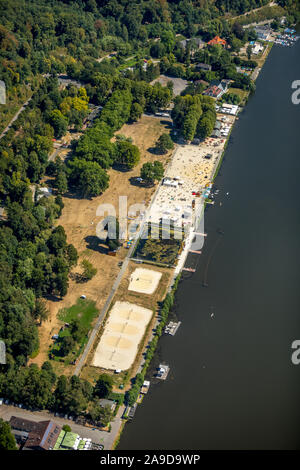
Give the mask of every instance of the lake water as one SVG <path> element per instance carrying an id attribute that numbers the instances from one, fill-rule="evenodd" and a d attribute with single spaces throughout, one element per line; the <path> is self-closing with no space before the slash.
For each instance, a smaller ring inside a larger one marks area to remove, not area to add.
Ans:
<path id="1" fill-rule="evenodd" d="M 175 313 L 182 324 L 175 337 L 164 336 L 160 341 L 155 367 L 160 359 L 170 365 L 171 371 L 166 381 L 152 384 L 149 393 L 138 407 L 133 421 L 126 426 L 117 449 L 300 449 L 300 367 L 291 363 L 291 343 L 300 337 L 299 255 L 300 213 L 300 107 L 291 103 L 291 83 L 300 78 L 300 40 L 293 48 L 274 46 L 256 83 L 257 89 L 234 127 L 222 166 L 215 185 L 220 190 L 215 206 L 209 207 L 205 214 L 205 230 L 208 234 L 201 256 L 191 255 L 186 265 L 198 267 L 195 274 L 184 274 L 176 295 Z M 203 287 L 203 281 L 207 282 L 208 287 Z"/>

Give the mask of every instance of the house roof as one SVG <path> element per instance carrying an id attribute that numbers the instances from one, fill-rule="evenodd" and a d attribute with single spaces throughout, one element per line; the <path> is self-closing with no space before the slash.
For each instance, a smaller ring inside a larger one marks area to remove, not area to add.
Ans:
<path id="1" fill-rule="evenodd" d="M 12 416 L 9 422 L 12 429 L 17 429 L 17 430 L 29 432 L 34 431 L 38 428 L 39 424 L 40 423 L 29 420 Z"/>
<path id="2" fill-rule="evenodd" d="M 198 47 L 205 44 L 203 40 L 200 38 L 189 38 L 191 39 L 186 39 L 179 41 L 179 44 L 183 47 L 185 48 L 188 42 L 193 41 L 191 42 L 195 43 Z"/>
<path id="3" fill-rule="evenodd" d="M 199 68 L 205 70 L 211 70 L 212 66 L 211 68 L 211 65 L 203 63 L 198 63 L 200 64 L 196 64 L 196 68 Z"/>
<path id="4" fill-rule="evenodd" d="M 218 129 L 214 129 L 211 135 L 213 137 L 221 137 L 221 133 Z"/>
<path id="5" fill-rule="evenodd" d="M 209 87 L 202 93 L 205 95 L 212 96 L 210 97 L 218 98 L 222 93 L 223 95 L 224 90 L 218 86 L 214 85 L 213 85 Z"/>
<path id="6" fill-rule="evenodd" d="M 211 45 L 221 45 L 226 46 L 227 43 L 226 40 L 223 39 L 218 36 L 215 36 L 214 38 L 207 42 L 209 43 L 206 44 Z"/>
<path id="7" fill-rule="evenodd" d="M 62 428 L 52 421 L 51 420 L 36 422 L 12 416 L 10 420 L 10 424 L 12 428 L 21 431 L 28 433 L 28 437 L 24 445 L 25 448 L 34 448 L 38 447 L 46 450 L 53 449 L 54 446 Z"/>
<path id="8" fill-rule="evenodd" d="M 106 399 L 100 399 L 99 402 L 100 406 L 105 407 L 105 406 L 109 406 L 111 409 L 115 404 L 116 403 L 112 400 Z"/>

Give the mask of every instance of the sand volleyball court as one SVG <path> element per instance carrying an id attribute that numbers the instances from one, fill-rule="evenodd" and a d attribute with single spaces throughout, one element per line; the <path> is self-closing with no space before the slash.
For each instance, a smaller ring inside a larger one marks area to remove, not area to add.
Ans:
<path id="1" fill-rule="evenodd" d="M 131 275 L 128 290 L 134 291 L 139 293 L 150 294 L 154 293 L 158 285 L 162 275 L 160 272 L 148 269 L 141 268 L 137 268 Z"/>
<path id="2" fill-rule="evenodd" d="M 138 350 L 138 346 L 144 334 L 146 328 L 153 314 L 152 310 L 127 302 L 116 301 L 111 311 L 102 336 L 95 352 L 92 365 L 98 367 L 116 370 L 116 369 L 125 370 L 129 369 L 133 363 Z"/>

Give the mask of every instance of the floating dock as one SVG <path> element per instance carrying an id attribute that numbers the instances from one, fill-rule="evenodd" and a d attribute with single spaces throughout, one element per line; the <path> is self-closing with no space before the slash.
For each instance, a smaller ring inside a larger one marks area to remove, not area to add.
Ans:
<path id="1" fill-rule="evenodd" d="M 134 415 L 136 411 L 137 405 L 137 403 L 135 403 L 130 409 L 128 415 L 128 419 L 133 419 Z"/>
<path id="2" fill-rule="evenodd" d="M 181 322 L 170 322 L 165 328 L 164 332 L 167 334 L 174 336 L 176 333 L 178 329 L 181 324 Z"/>
<path id="3" fill-rule="evenodd" d="M 164 364 L 160 364 L 157 370 L 156 377 L 157 378 L 161 380 L 166 380 L 167 377 L 170 370 L 170 367 L 168 365 Z"/>

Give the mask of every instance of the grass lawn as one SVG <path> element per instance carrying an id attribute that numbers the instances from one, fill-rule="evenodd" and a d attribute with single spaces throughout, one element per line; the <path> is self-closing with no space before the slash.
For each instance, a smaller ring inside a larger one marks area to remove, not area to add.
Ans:
<path id="1" fill-rule="evenodd" d="M 238 88 L 234 88 L 232 87 L 228 89 L 227 93 L 233 93 L 239 96 L 241 100 L 242 103 L 245 98 L 246 98 L 249 92 L 247 90 L 243 90 Z"/>
<path id="2" fill-rule="evenodd" d="M 84 327 L 90 328 L 92 321 L 95 317 L 97 315 L 98 311 L 96 307 L 96 302 L 86 299 L 81 299 L 79 298 L 76 303 L 76 304 L 68 308 L 63 309 L 58 312 L 58 318 L 62 321 L 68 323 L 75 319 L 80 319 L 80 324 Z"/>
<path id="3" fill-rule="evenodd" d="M 87 333 L 90 330 L 93 320 L 98 314 L 98 310 L 94 301 L 86 299 L 81 299 L 79 298 L 75 304 L 69 308 L 62 309 L 58 314 L 58 318 L 65 323 L 69 323 L 73 320 L 78 319 L 82 327 L 86 329 Z M 68 327 L 62 327 L 58 334 L 59 336 L 50 350 L 50 353 L 53 359 L 57 361 L 62 361 L 66 364 L 72 363 L 81 353 L 87 341 L 88 337 L 86 334 L 79 343 L 76 343 L 72 351 L 67 356 L 63 356 L 61 352 L 61 343 L 63 338 L 70 335 L 70 331 Z"/>
<path id="4" fill-rule="evenodd" d="M 134 67 L 136 65 L 137 61 L 136 57 L 135 56 L 131 58 L 129 58 L 129 59 L 125 61 L 125 63 L 119 66 L 119 70 L 121 70 L 125 69 L 129 67 Z"/>

